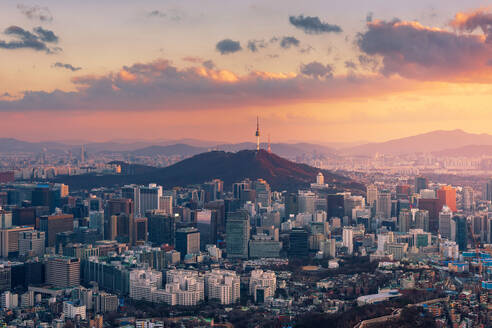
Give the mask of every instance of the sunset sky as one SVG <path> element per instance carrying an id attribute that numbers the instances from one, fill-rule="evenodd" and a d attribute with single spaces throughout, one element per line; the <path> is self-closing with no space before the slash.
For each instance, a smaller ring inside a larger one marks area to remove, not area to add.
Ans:
<path id="1" fill-rule="evenodd" d="M 476 133 L 492 133 L 492 2 L 472 0 L 409 1 L 363 0 L 326 1 L 262 0 L 253 1 L 185 0 L 76 0 L 22 1 L 5 0 L 0 3 L 0 136 L 29 140 L 78 140 L 96 141 L 126 139 L 168 139 L 191 138 L 228 142 L 254 140 L 256 115 L 261 117 L 263 135 L 271 134 L 272 142 L 287 141 L 334 142 L 380 141 L 441 129 L 460 129 Z"/>

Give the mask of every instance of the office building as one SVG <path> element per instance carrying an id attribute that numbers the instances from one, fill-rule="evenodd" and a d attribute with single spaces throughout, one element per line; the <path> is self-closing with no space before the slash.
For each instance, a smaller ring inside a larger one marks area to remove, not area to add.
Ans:
<path id="1" fill-rule="evenodd" d="M 415 228 L 420 229 L 421 229 L 426 232 L 429 232 L 429 212 L 426 210 L 417 210 L 415 213 Z"/>
<path id="2" fill-rule="evenodd" d="M 228 258 L 239 258 L 248 259 L 248 247 L 250 236 L 250 217 L 247 211 L 242 210 L 228 214 L 228 219 L 226 225 L 226 249 Z"/>
<path id="3" fill-rule="evenodd" d="M 405 209 L 400 211 L 398 219 L 398 223 L 399 231 L 403 233 L 408 233 L 412 225 L 412 213 L 409 209 Z"/>
<path id="4" fill-rule="evenodd" d="M 19 256 L 43 256 L 45 252 L 45 232 L 32 230 L 25 231 L 19 232 Z"/>
<path id="5" fill-rule="evenodd" d="M 159 210 L 162 211 L 163 214 L 172 215 L 173 213 L 173 197 L 169 195 L 163 195 L 165 196 L 161 196 L 159 203 Z"/>
<path id="6" fill-rule="evenodd" d="M 46 247 L 55 247 L 56 235 L 62 232 L 73 231 L 73 223 L 74 219 L 72 214 L 56 214 L 52 215 L 42 216 L 39 221 L 39 230 L 45 232 L 46 240 Z"/>
<path id="7" fill-rule="evenodd" d="M 307 230 L 295 228 L 290 231 L 289 238 L 289 249 L 288 251 L 289 257 L 307 257 L 309 248 L 308 234 Z"/>
<path id="8" fill-rule="evenodd" d="M 162 196 L 162 186 L 158 186 L 155 184 L 150 184 L 147 186 L 143 186 L 139 187 L 139 191 L 140 195 L 139 200 L 140 202 L 138 215 L 143 217 L 147 211 L 156 210 L 160 208 L 160 200 Z"/>
<path id="9" fill-rule="evenodd" d="M 352 227 L 344 227 L 343 229 L 342 236 L 342 240 L 343 246 L 347 248 L 347 252 L 348 254 L 352 254 L 354 249 L 353 246 L 353 241 L 354 233 Z"/>
<path id="10" fill-rule="evenodd" d="M 195 228 L 190 227 L 186 228 L 177 229 L 176 234 L 175 249 L 181 253 L 181 257 L 183 258 L 187 255 L 194 255 L 199 254 L 200 250 L 200 232 Z"/>
<path id="11" fill-rule="evenodd" d="M 445 205 L 441 211 L 440 210 L 439 217 L 439 234 L 440 234 L 442 238 L 450 239 L 451 237 L 451 220 L 453 216 L 453 214 L 450 208 L 446 206 Z"/>
<path id="12" fill-rule="evenodd" d="M 0 229 L 0 253 L 3 258 L 15 257 L 19 255 L 19 234 L 23 232 L 32 231 L 35 229 L 32 227 L 14 227 L 7 229 Z"/>
<path id="13" fill-rule="evenodd" d="M 149 232 L 148 239 L 151 243 L 157 246 L 164 244 L 168 244 L 174 246 L 175 244 L 176 218 L 177 217 L 166 214 L 165 211 L 151 211 L 146 214 L 148 221 Z"/>
<path id="14" fill-rule="evenodd" d="M 444 205 L 448 206 L 453 213 L 457 211 L 456 200 L 456 189 L 450 186 L 442 186 L 441 188 L 437 190 L 437 197 L 440 201 L 443 207 Z"/>
<path id="15" fill-rule="evenodd" d="M 456 215 L 451 219 L 450 226 L 450 235 L 451 240 L 455 241 L 458 246 L 460 251 L 464 251 L 467 249 L 468 233 L 468 229 L 467 220 L 465 216 L 461 215 Z"/>
<path id="16" fill-rule="evenodd" d="M 80 259 L 76 258 L 60 257 L 51 257 L 47 259 L 45 266 L 46 270 L 45 278 L 46 276 L 46 283 L 54 287 L 59 288 L 64 288 L 75 287 L 80 285 Z"/>
<path id="17" fill-rule="evenodd" d="M 378 197 L 376 205 L 376 214 L 381 216 L 384 218 L 391 218 L 391 210 L 392 206 L 391 199 L 391 192 L 388 190 L 381 190 L 379 194 L 378 193 Z"/>

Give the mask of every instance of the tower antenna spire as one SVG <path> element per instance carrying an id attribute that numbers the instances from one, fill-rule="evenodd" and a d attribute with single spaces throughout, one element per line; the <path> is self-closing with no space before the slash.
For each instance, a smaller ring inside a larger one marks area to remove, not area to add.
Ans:
<path id="1" fill-rule="evenodd" d="M 259 116 L 257 116 L 257 128 L 256 132 L 255 136 L 256 134 L 257 151 L 261 150 L 260 149 L 260 131 L 259 120 Z"/>
<path id="2" fill-rule="evenodd" d="M 268 134 L 268 152 L 271 153 L 271 147 L 270 138 L 270 134 Z"/>

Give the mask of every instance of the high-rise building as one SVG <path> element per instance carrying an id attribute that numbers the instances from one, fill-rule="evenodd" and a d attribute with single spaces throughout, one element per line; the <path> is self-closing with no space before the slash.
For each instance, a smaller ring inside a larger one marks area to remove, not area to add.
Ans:
<path id="1" fill-rule="evenodd" d="M 139 216 L 140 213 L 144 214 L 146 212 L 141 212 L 140 203 L 140 187 L 136 185 L 132 184 L 133 185 L 126 185 L 121 188 L 121 199 L 128 199 L 132 201 L 132 207 L 134 216 Z M 120 214 L 117 203 L 113 202 L 112 207 L 116 212 L 111 215 Z M 120 210 L 124 212 L 129 212 L 124 210 L 124 204 L 120 204 Z"/>
<path id="2" fill-rule="evenodd" d="M 418 177 L 415 177 L 415 193 L 421 193 L 419 192 L 423 189 L 427 189 L 428 187 L 428 179 L 424 177 L 420 176 L 416 176 Z"/>
<path id="3" fill-rule="evenodd" d="M 149 233 L 148 240 L 153 244 L 158 246 L 164 244 L 168 244 L 174 246 L 175 244 L 176 218 L 175 216 L 168 215 L 163 212 L 157 211 L 151 211 L 146 214 L 148 219 Z"/>
<path id="4" fill-rule="evenodd" d="M 456 202 L 456 191 L 453 187 L 449 186 L 442 186 L 441 188 L 437 190 L 437 197 L 440 201 L 443 206 L 445 205 L 449 207 L 453 213 L 457 211 Z"/>
<path id="5" fill-rule="evenodd" d="M 227 258 L 239 258 L 248 259 L 248 245 L 250 237 L 250 217 L 247 211 L 242 210 L 228 214 L 228 219 L 226 225 L 226 242 Z"/>
<path id="6" fill-rule="evenodd" d="M 182 228 L 177 230 L 176 233 L 175 249 L 181 253 L 181 257 L 183 258 L 187 255 L 192 255 L 200 253 L 200 232 L 195 228 L 189 227 L 187 228 Z"/>
<path id="7" fill-rule="evenodd" d="M 0 229 L 6 229 L 12 227 L 12 223 L 13 219 L 12 216 L 12 212 L 4 210 L 1 209 L 1 206 L 0 209 Z"/>
<path id="8" fill-rule="evenodd" d="M 19 255 L 22 256 L 26 255 L 39 256 L 43 256 L 45 252 L 45 233 L 41 231 L 36 231 L 33 230 L 29 231 L 25 231 L 19 232 Z"/>
<path id="9" fill-rule="evenodd" d="M 205 249 L 205 245 L 210 244 L 216 244 L 217 240 L 217 213 L 215 210 L 205 209 L 195 211 L 196 225 L 197 228 L 200 232 L 200 242 L 201 246 L 200 247 L 202 250 Z"/>
<path id="10" fill-rule="evenodd" d="M 297 193 L 287 193 L 285 196 L 285 218 L 288 219 L 292 216 L 296 216 L 299 212 L 298 195 Z"/>
<path id="11" fill-rule="evenodd" d="M 160 212 L 161 210 L 164 214 L 171 215 L 173 214 L 173 197 L 169 195 L 165 195 L 160 198 L 159 208 Z"/>
<path id="12" fill-rule="evenodd" d="M 409 209 L 404 209 L 400 211 L 398 219 L 398 223 L 399 231 L 403 233 L 407 233 L 410 229 L 412 224 L 412 213 Z"/>
<path id="13" fill-rule="evenodd" d="M 327 197 L 327 217 L 330 219 L 336 217 L 341 219 L 344 215 L 344 195 L 342 194 L 328 194 Z"/>
<path id="14" fill-rule="evenodd" d="M 41 216 L 39 222 L 39 230 L 45 232 L 46 236 L 46 247 L 55 247 L 56 235 L 62 232 L 73 231 L 73 214 L 54 214 L 56 215 Z"/>
<path id="15" fill-rule="evenodd" d="M 348 254 L 352 254 L 354 249 L 353 248 L 353 243 L 354 233 L 352 227 L 344 227 L 343 229 L 342 236 L 342 240 L 343 246 L 347 248 L 347 250 Z"/>
<path id="16" fill-rule="evenodd" d="M 26 231 L 31 231 L 35 229 L 32 227 L 12 227 L 7 229 L 0 229 L 0 252 L 2 257 L 5 258 L 11 257 L 15 257 L 19 255 L 19 234 Z"/>
<path id="17" fill-rule="evenodd" d="M 47 259 L 45 269 L 46 267 L 46 283 L 53 286 L 57 288 L 64 288 L 75 287 L 80 285 L 80 259 L 76 258 L 60 257 L 50 257 Z"/>
<path id="18" fill-rule="evenodd" d="M 162 186 L 158 186 L 155 184 L 150 184 L 147 186 L 141 186 L 139 189 L 140 195 L 139 202 L 140 200 L 138 216 L 143 216 L 147 211 L 151 210 L 155 210 L 161 208 L 159 203 L 162 196 Z"/>
<path id="19" fill-rule="evenodd" d="M 419 210 L 415 212 L 415 228 L 417 229 L 421 229 L 426 232 L 429 232 L 429 212 L 426 210 Z"/>
<path id="20" fill-rule="evenodd" d="M 129 218 L 134 216 L 134 204 L 132 200 L 126 198 L 124 199 L 112 199 L 108 200 L 105 208 L 104 215 L 104 239 L 111 240 L 114 238 L 115 231 L 116 227 L 112 226 L 111 223 L 115 220 L 111 217 L 123 214 Z"/>
<path id="21" fill-rule="evenodd" d="M 315 210 L 315 206 L 316 194 L 310 191 L 299 191 L 298 198 L 298 209 L 299 213 L 301 213 L 314 214 Z"/>
<path id="22" fill-rule="evenodd" d="M 208 210 L 212 210 L 213 213 L 214 211 L 215 218 L 216 234 L 221 234 L 225 233 L 226 229 L 225 223 L 226 221 L 226 204 L 225 200 L 216 200 L 216 201 L 205 203 L 204 208 Z M 232 212 L 237 210 L 238 209 L 234 209 Z M 227 211 L 230 212 L 232 211 Z"/>
<path id="23" fill-rule="evenodd" d="M 257 179 L 253 184 L 256 195 L 256 203 L 260 203 L 261 205 L 265 207 L 269 207 L 271 204 L 271 191 L 270 186 L 265 180 L 261 179 Z"/>
<path id="24" fill-rule="evenodd" d="M 484 198 L 489 201 L 492 201 L 492 178 L 488 180 L 485 187 L 485 192 Z"/>
<path id="25" fill-rule="evenodd" d="M 378 190 L 377 186 L 373 185 L 369 185 L 368 187 L 367 185 L 366 197 L 367 195 L 367 204 L 372 207 L 374 208 L 376 207 L 376 203 L 378 199 Z"/>
<path id="26" fill-rule="evenodd" d="M 309 248 L 308 234 L 307 230 L 294 228 L 290 231 L 289 238 L 289 257 L 307 257 Z"/>
<path id="27" fill-rule="evenodd" d="M 444 238 L 450 239 L 451 237 L 451 220 L 453 216 L 453 214 L 450 208 L 446 206 L 444 206 L 440 212 L 439 215 L 439 234 Z"/>
<path id="28" fill-rule="evenodd" d="M 439 231 L 439 213 L 442 209 L 442 205 L 439 199 L 435 198 L 420 198 L 418 201 L 418 207 L 419 209 L 428 211 L 429 215 L 429 231 L 435 234 Z"/>
<path id="29" fill-rule="evenodd" d="M 463 209 L 466 211 L 470 211 L 473 209 L 474 201 L 474 191 L 472 187 L 467 186 L 463 188 Z"/>
<path id="30" fill-rule="evenodd" d="M 148 239 L 148 219 L 145 217 L 142 217 L 134 219 L 134 230 L 133 228 L 134 235 L 133 240 L 134 244 L 139 244 L 146 243 Z"/>
<path id="31" fill-rule="evenodd" d="M 463 251 L 467 249 L 467 234 L 468 236 L 467 220 L 464 215 L 456 215 L 451 219 L 450 226 L 450 230 L 451 240 L 455 241 L 458 246 L 460 251 Z"/>
<path id="32" fill-rule="evenodd" d="M 391 199 L 391 192 L 388 190 L 380 190 L 382 191 L 378 194 L 378 198 L 376 206 L 376 213 L 384 218 L 391 218 L 391 210 L 392 206 Z"/>

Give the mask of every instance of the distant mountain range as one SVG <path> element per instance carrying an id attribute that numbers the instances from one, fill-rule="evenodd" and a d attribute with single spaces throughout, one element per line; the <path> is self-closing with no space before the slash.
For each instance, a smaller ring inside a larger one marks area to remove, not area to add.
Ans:
<path id="1" fill-rule="evenodd" d="M 456 153 L 459 157 L 464 151 L 472 156 L 480 155 L 482 151 L 490 152 L 482 146 L 492 146 L 492 135 L 467 133 L 461 130 L 455 130 L 447 131 L 440 130 L 408 137 L 390 140 L 385 142 L 364 144 L 342 148 L 310 143 L 271 143 L 272 152 L 282 157 L 296 159 L 305 155 L 318 156 L 322 158 L 335 159 L 348 155 L 353 156 L 372 156 L 377 153 L 382 154 L 391 154 L 396 155 L 418 153 L 433 153 L 437 155 L 442 155 Z M 219 150 L 229 152 L 235 152 L 246 149 L 254 150 L 257 144 L 249 142 L 228 144 L 224 143 L 214 143 L 210 141 L 201 141 L 193 139 L 181 139 L 179 140 L 135 141 L 127 140 L 84 144 L 86 151 L 93 154 L 119 154 L 131 156 L 152 156 L 156 155 L 188 157 L 213 150 Z M 75 155 L 80 152 L 81 145 L 76 145 L 71 142 L 64 143 L 60 142 L 28 142 L 10 138 L 0 138 L 0 152 L 17 152 L 38 153 L 45 149 L 49 152 L 63 152 L 72 151 Z M 268 144 L 262 143 L 260 148 L 267 149 Z"/>
<path id="2" fill-rule="evenodd" d="M 144 169 L 140 168 L 141 172 L 131 175 L 97 175 L 63 176 L 58 177 L 56 181 L 69 184 L 72 189 L 87 189 L 104 186 L 122 185 L 133 183 L 140 184 L 157 183 L 167 188 L 197 184 L 217 178 L 222 179 L 227 189 L 231 188 L 232 183 L 248 178 L 252 179 L 263 178 L 269 183 L 274 190 L 289 190 L 293 191 L 307 187 L 316 180 L 316 175 L 321 171 L 325 177 L 325 182 L 334 186 L 336 190 L 348 190 L 358 194 L 363 194 L 365 189 L 363 185 L 341 175 L 335 174 L 326 170 L 322 170 L 303 164 L 298 164 L 266 151 L 244 150 L 235 153 L 220 151 L 213 151 L 197 155 L 165 168 L 150 168 Z"/>
<path id="3" fill-rule="evenodd" d="M 342 149 L 340 153 L 351 155 L 373 155 L 377 153 L 384 154 L 399 154 L 422 153 L 430 153 L 443 151 L 449 149 L 453 149 L 462 147 L 466 148 L 469 146 L 492 146 L 492 135 L 486 134 L 478 134 L 468 133 L 461 130 L 457 130 L 447 131 L 440 130 L 404 138 L 401 138 L 379 143 L 370 143 L 354 147 Z"/>
<path id="4" fill-rule="evenodd" d="M 206 142 L 200 142 L 193 139 L 174 140 L 178 143 L 171 143 L 171 141 L 162 141 L 161 144 L 150 144 L 147 142 L 134 142 L 124 143 L 112 142 L 92 143 L 84 144 L 85 150 L 90 153 L 111 154 L 119 154 L 133 156 L 153 156 L 157 155 L 166 156 L 176 156 L 187 157 L 214 150 L 232 151 L 235 152 L 246 149 L 256 149 L 256 143 L 219 144 L 211 145 Z M 9 138 L 0 138 L 0 152 L 15 152 L 38 153 L 44 150 L 48 152 L 65 152 L 72 151 L 75 155 L 80 153 L 81 145 L 66 144 L 58 142 L 40 142 L 36 143 L 17 140 Z M 283 157 L 294 158 L 308 154 L 312 154 L 336 159 L 335 150 L 329 147 L 315 144 L 303 143 L 290 144 L 286 143 L 274 143 L 271 146 L 273 152 Z M 269 146 L 265 143 L 261 143 L 261 147 L 265 149 Z"/>

